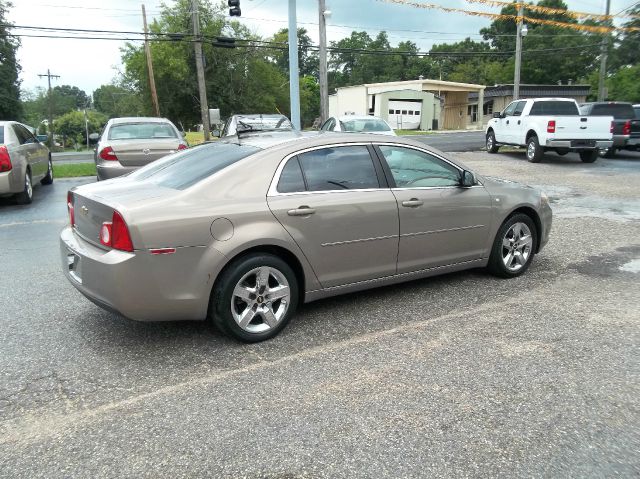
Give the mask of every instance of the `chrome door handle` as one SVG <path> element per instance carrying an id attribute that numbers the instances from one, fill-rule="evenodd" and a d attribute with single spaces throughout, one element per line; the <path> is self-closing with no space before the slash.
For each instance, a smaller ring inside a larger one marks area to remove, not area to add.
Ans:
<path id="1" fill-rule="evenodd" d="M 305 205 L 304 205 L 294 209 L 290 210 L 286 213 L 290 216 L 307 216 L 315 213 L 315 209 L 309 207 Z"/>
<path id="2" fill-rule="evenodd" d="M 416 199 L 418 198 L 412 198 L 412 199 L 405 201 L 402 202 L 402 206 L 405 207 L 418 207 L 423 205 L 425 203 L 421 200 Z"/>

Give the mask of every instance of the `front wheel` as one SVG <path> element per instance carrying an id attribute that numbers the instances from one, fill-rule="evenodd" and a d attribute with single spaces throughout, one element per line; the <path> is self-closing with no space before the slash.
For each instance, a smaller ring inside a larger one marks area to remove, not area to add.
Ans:
<path id="1" fill-rule="evenodd" d="M 46 176 L 40 181 L 42 185 L 49 185 L 53 183 L 53 170 L 52 161 L 51 157 L 49 157 L 48 162 L 48 170 Z"/>
<path id="2" fill-rule="evenodd" d="M 522 214 L 515 214 L 506 220 L 500 228 L 494 241 L 488 265 L 489 271 L 497 276 L 508 278 L 519 276 L 527 270 L 535 254 L 537 243 L 537 231 L 534 223 L 528 215 Z"/>
<path id="3" fill-rule="evenodd" d="M 499 149 L 499 147 L 496 142 L 495 135 L 493 131 L 489 131 L 486 136 L 486 148 L 488 153 L 497 153 Z"/>
<path id="4" fill-rule="evenodd" d="M 279 257 L 269 254 L 250 254 L 231 263 L 217 280 L 212 295 L 209 314 L 212 321 L 221 331 L 241 341 L 252 343 L 266 340 L 274 337 L 283 329 L 295 312 L 298 304 L 298 284 L 295 274 L 289 265 Z"/>
<path id="5" fill-rule="evenodd" d="M 592 163 L 596 161 L 599 155 L 599 153 L 598 149 L 593 149 L 595 150 L 588 150 L 580 151 L 579 154 L 581 161 L 585 163 Z"/>
<path id="6" fill-rule="evenodd" d="M 527 141 L 527 147 L 526 156 L 528 161 L 532 163 L 537 163 L 541 161 L 544 155 L 544 150 L 540 145 L 536 135 L 530 137 Z"/>

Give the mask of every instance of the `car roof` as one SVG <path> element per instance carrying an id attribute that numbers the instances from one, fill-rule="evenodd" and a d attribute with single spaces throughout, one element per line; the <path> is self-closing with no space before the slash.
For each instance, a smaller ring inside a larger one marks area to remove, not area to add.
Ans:
<path id="1" fill-rule="evenodd" d="M 171 123 L 169 119 L 164 118 L 152 117 L 122 117 L 120 118 L 114 118 L 108 121 L 112 124 L 135 123 Z"/>
<path id="2" fill-rule="evenodd" d="M 344 115 L 336 117 L 341 121 L 350 120 L 376 120 L 385 121 L 381 118 L 376 116 L 368 115 Z"/>
<path id="3" fill-rule="evenodd" d="M 286 116 L 282 114 L 235 114 L 231 116 L 234 117 L 239 117 L 255 119 L 264 118 L 280 118 L 285 117 L 286 119 Z"/>
<path id="4" fill-rule="evenodd" d="M 590 102 L 582 103 L 581 106 L 584 105 L 610 105 L 608 104 L 617 105 L 631 105 L 631 103 L 630 102 L 618 101 L 603 101 L 599 102 Z"/>

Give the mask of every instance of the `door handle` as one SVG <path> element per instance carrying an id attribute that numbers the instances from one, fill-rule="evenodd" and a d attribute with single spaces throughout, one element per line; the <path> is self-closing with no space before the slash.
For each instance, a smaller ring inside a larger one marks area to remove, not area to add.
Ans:
<path id="1" fill-rule="evenodd" d="M 416 199 L 418 198 L 412 198 L 412 199 L 405 201 L 402 202 L 402 206 L 405 207 L 418 207 L 423 205 L 425 203 L 421 200 Z"/>
<path id="2" fill-rule="evenodd" d="M 315 209 L 308 207 L 310 206 L 303 205 L 295 209 L 290 210 L 286 213 L 290 216 L 307 216 L 315 213 Z"/>
<path id="3" fill-rule="evenodd" d="M 521 124 L 521 120 L 518 120 L 517 124 L 520 125 Z"/>
<path id="4" fill-rule="evenodd" d="M 509 120 L 506 120 L 506 124 L 509 124 Z"/>

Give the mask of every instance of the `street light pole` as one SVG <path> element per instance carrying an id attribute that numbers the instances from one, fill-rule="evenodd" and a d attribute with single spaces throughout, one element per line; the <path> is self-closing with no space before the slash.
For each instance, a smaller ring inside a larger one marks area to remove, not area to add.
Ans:
<path id="1" fill-rule="evenodd" d="M 199 9 L 198 0 L 192 0 L 191 3 L 194 43 L 197 77 L 199 92 L 201 116 L 201 120 L 203 124 L 204 141 L 210 141 L 210 126 L 208 114 L 208 104 L 202 52 L 202 39 L 200 35 Z"/>
<path id="2" fill-rule="evenodd" d="M 301 130 L 300 111 L 299 78 L 297 29 L 296 8 L 296 0 L 289 0 L 289 18 L 288 29 L 289 51 L 290 102 L 291 112 L 291 120 L 295 129 Z"/>
<path id="3" fill-rule="evenodd" d="M 320 98 L 320 124 L 323 124 L 329 116 L 328 91 L 327 62 L 327 50 L 326 27 L 326 9 L 325 0 L 318 0 L 319 6 L 319 76 Z"/>
<path id="4" fill-rule="evenodd" d="M 608 46 L 609 38 L 608 34 L 604 34 L 602 38 L 601 47 L 601 62 L 599 74 L 599 79 L 598 94 L 597 101 L 604 101 L 606 96 L 605 93 L 605 84 L 606 68 L 608 52 Z M 606 5 L 606 15 L 609 15 L 610 11 L 610 0 L 607 0 Z"/>
<path id="5" fill-rule="evenodd" d="M 516 18 L 517 26 L 516 47 L 515 68 L 514 77 L 513 100 L 519 99 L 520 91 L 520 76 L 521 66 L 522 44 L 522 35 L 523 15 L 524 9 L 522 5 L 518 6 L 517 20 Z"/>

